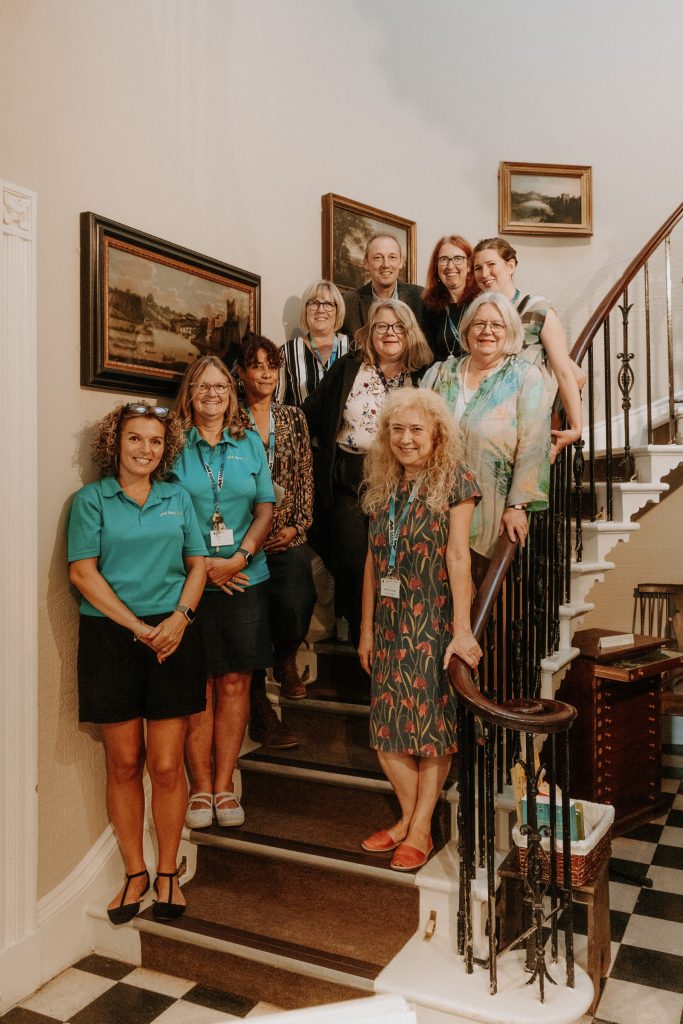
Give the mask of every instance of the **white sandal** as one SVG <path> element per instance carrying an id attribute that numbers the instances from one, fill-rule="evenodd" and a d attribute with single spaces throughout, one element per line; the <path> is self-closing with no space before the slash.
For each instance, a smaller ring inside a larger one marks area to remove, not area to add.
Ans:
<path id="1" fill-rule="evenodd" d="M 193 829 L 206 828 L 211 826 L 213 822 L 213 794 L 206 792 L 199 792 L 190 795 L 185 818 L 185 823 L 188 828 Z M 194 807 L 195 803 L 200 806 Z"/>
<path id="2" fill-rule="evenodd" d="M 217 823 L 222 827 L 230 827 L 239 826 L 243 824 L 245 820 L 245 813 L 238 798 L 234 792 L 221 792 L 214 795 L 214 805 Z M 238 805 L 235 807 L 222 807 L 218 804 L 229 801 L 233 801 Z"/>

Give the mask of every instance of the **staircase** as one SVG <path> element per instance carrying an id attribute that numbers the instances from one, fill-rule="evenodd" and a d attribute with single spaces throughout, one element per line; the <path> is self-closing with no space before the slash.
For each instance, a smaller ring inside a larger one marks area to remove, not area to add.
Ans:
<path id="1" fill-rule="evenodd" d="M 549 733 L 558 714 L 553 697 L 576 652 L 571 637 L 592 605 L 589 592 L 614 566 L 609 557 L 616 544 L 630 541 L 640 526 L 632 517 L 666 493 L 665 476 L 683 461 L 683 445 L 676 444 L 674 373 L 680 372 L 673 344 L 672 277 L 671 237 L 683 222 L 683 204 L 643 249 L 592 316 L 571 353 L 588 367 L 584 438 L 554 467 L 551 510 L 535 520 L 524 554 L 503 538 L 477 600 L 478 634 L 486 653 L 476 688 L 462 663 L 451 662 L 451 677 L 463 701 L 479 707 L 484 725 L 484 748 L 472 739 L 458 786 L 452 773 L 434 816 L 435 856 L 417 873 L 400 874 L 388 868 L 389 857 L 366 855 L 359 845 L 365 836 L 395 820 L 399 808 L 368 744 L 369 682 L 350 647 L 321 645 L 303 655 L 312 671 L 305 703 L 274 698 L 288 727 L 302 740 L 298 748 L 274 755 L 252 745 L 239 761 L 247 820 L 241 829 L 187 832 L 181 851 L 186 858 L 188 913 L 175 923 L 157 924 L 148 909 L 136 920 L 143 965 L 289 1008 L 356 999 L 375 993 L 397 993 L 415 1003 L 422 1024 L 515 1020 L 572 1021 L 580 1018 L 592 1000 L 591 982 L 577 966 L 572 988 L 561 981 L 573 971 L 570 928 L 567 959 L 548 964 L 558 984 L 546 987 L 543 1004 L 535 987 L 527 985 L 522 952 L 497 953 L 495 911 L 496 868 L 509 848 L 513 808 L 508 773 L 516 754 L 542 726 L 524 727 L 519 701 L 543 704 Z M 665 420 L 669 444 L 655 444 L 657 422 Z M 599 481 L 598 452 L 607 462 L 606 480 Z M 642 277 L 644 298 L 640 304 L 634 288 Z M 495 783 L 495 802 L 488 789 L 488 772 Z M 562 897 L 571 908 L 571 885 Z M 665 255 L 657 277 L 654 260 Z M 108 934 L 102 947 L 113 949 Z"/>

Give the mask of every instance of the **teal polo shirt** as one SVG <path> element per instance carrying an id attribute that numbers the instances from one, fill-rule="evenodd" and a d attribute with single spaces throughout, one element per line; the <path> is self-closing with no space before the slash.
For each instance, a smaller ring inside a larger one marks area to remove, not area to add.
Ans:
<path id="1" fill-rule="evenodd" d="M 275 503 L 275 497 L 263 443 L 255 431 L 247 430 L 243 438 L 237 440 L 231 437 L 227 429 L 223 431 L 222 439 L 213 447 L 202 438 L 195 426 L 187 432 L 185 447 L 175 463 L 171 475 L 190 495 L 209 554 L 213 557 L 230 558 L 242 545 L 243 539 L 253 521 L 253 508 L 256 503 Z M 202 461 L 211 468 L 214 479 L 217 483 L 224 452 L 225 456 L 224 478 L 219 498 L 219 507 L 226 527 L 233 530 L 233 544 L 221 547 L 218 551 L 210 546 L 211 519 L 214 512 L 215 504 L 212 486 Z M 265 553 L 259 549 L 248 568 L 244 570 L 252 585 L 262 582 L 270 578 Z M 215 590 L 220 589 L 208 583 L 206 588 Z"/>
<path id="2" fill-rule="evenodd" d="M 183 556 L 206 556 L 207 552 L 189 495 L 176 484 L 155 480 L 143 507 L 128 497 L 114 477 L 107 477 L 83 487 L 75 494 L 68 521 L 68 562 L 97 557 L 99 571 L 122 602 L 139 617 L 172 612 L 178 602 L 187 576 Z M 80 610 L 83 615 L 106 617 L 82 596 Z"/>

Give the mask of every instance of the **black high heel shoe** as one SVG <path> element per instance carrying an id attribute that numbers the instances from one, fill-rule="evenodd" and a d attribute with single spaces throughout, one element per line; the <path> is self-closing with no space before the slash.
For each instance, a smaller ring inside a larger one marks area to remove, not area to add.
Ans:
<path id="1" fill-rule="evenodd" d="M 107 909 L 107 913 L 110 920 L 114 925 L 121 925 L 129 922 L 137 915 L 140 909 L 142 899 L 150 887 L 150 878 L 147 869 L 139 872 L 125 875 L 126 881 L 119 906 Z M 138 901 L 134 903 L 124 904 L 131 880 L 142 876 L 146 876 L 147 881 Z"/>
<path id="2" fill-rule="evenodd" d="M 177 870 L 171 873 L 158 871 L 153 886 L 155 892 L 158 897 L 158 878 L 169 878 L 169 901 L 164 901 L 156 900 L 153 904 L 152 910 L 154 918 L 158 920 L 175 920 L 185 912 L 186 908 L 185 904 L 176 904 L 172 902 L 173 886 L 173 880 L 178 874 Z"/>

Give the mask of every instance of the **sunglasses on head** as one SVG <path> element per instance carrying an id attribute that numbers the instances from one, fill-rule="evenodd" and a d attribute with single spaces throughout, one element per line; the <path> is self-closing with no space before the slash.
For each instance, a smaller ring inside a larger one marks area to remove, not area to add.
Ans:
<path id="1" fill-rule="evenodd" d="M 162 420 L 168 417 L 170 411 L 167 407 L 156 405 L 149 405 L 142 403 L 129 403 L 124 407 L 124 412 L 139 416 L 151 415 L 158 419 Z"/>

